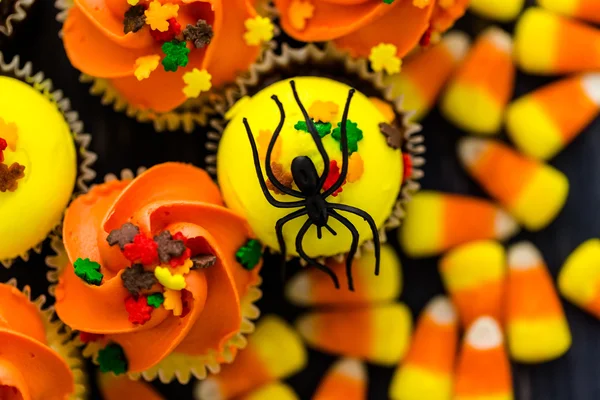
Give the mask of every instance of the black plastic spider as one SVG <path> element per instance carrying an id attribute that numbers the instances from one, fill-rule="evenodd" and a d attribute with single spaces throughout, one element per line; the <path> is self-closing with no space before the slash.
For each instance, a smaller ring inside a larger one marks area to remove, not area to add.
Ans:
<path id="1" fill-rule="evenodd" d="M 351 89 L 348 95 L 341 124 L 342 166 L 340 176 L 334 184 L 322 193 L 323 187 L 329 172 L 329 158 L 313 122 L 302 103 L 297 92 L 295 83 L 292 79 L 290 83 L 296 101 L 303 115 L 309 131 L 324 162 L 324 171 L 320 177 L 313 162 L 308 156 L 298 156 L 292 160 L 291 171 L 294 182 L 299 190 L 287 187 L 278 180 L 271 169 L 271 157 L 274 146 L 285 122 L 285 112 L 282 104 L 276 95 L 271 96 L 280 110 L 280 121 L 271 139 L 266 153 L 265 168 L 266 174 L 271 183 L 282 193 L 300 199 L 299 201 L 287 202 L 278 201 L 270 194 L 261 170 L 259 155 L 254 137 L 247 119 L 243 119 L 252 150 L 254 163 L 259 183 L 266 199 L 273 206 L 279 208 L 301 208 L 276 221 L 275 228 L 284 264 L 286 253 L 286 246 L 283 236 L 283 228 L 286 223 L 299 217 L 307 215 L 308 219 L 300 229 L 296 237 L 296 250 L 300 257 L 308 263 L 328 274 L 334 282 L 336 288 L 340 288 L 337 276 L 331 269 L 307 255 L 302 246 L 303 239 L 311 225 L 315 225 L 317 229 L 317 238 L 322 239 L 322 228 L 325 228 L 334 235 L 338 234 L 328 224 L 329 217 L 333 218 L 345 226 L 352 233 L 352 241 L 351 248 L 346 260 L 346 271 L 349 290 L 354 291 L 351 266 L 359 244 L 359 233 L 353 224 L 337 211 L 348 212 L 362 217 L 369 225 L 373 234 L 376 261 L 375 274 L 379 276 L 380 262 L 380 244 L 376 224 L 368 213 L 358 208 L 342 204 L 330 203 L 325 200 L 341 187 L 347 177 L 349 152 L 346 126 L 351 100 L 356 90 Z"/>

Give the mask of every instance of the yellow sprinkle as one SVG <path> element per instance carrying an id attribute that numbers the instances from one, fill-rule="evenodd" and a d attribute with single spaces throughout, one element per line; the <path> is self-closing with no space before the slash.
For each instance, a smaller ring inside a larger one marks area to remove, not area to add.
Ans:
<path id="1" fill-rule="evenodd" d="M 160 267 L 156 267 L 154 272 L 155 276 L 161 285 L 162 284 L 165 288 L 178 291 L 183 289 L 186 287 L 186 283 L 185 279 L 183 275 L 172 275 L 169 268 L 162 267 L 158 266 Z"/>
<path id="2" fill-rule="evenodd" d="M 337 104 L 330 101 L 325 102 L 317 100 L 313 103 L 309 109 L 309 115 L 316 121 L 325 122 L 332 122 L 333 118 L 337 115 L 339 111 L 339 107 Z"/>
<path id="3" fill-rule="evenodd" d="M 244 35 L 244 39 L 246 43 L 250 46 L 256 46 L 264 42 L 268 42 L 273 38 L 274 34 L 274 26 L 269 18 L 258 16 L 254 18 L 250 18 L 245 21 L 246 32 Z"/>
<path id="4" fill-rule="evenodd" d="M 153 30 L 157 30 L 161 32 L 166 32 L 169 28 L 169 24 L 168 20 L 172 18 L 176 18 L 178 14 L 179 5 L 173 4 L 161 4 L 159 0 L 155 0 L 149 4 L 149 8 L 145 12 L 146 18 L 146 22 Z"/>
<path id="5" fill-rule="evenodd" d="M 128 4 L 132 6 L 134 6 L 138 4 L 139 2 L 139 0 L 127 0 Z"/>
<path id="6" fill-rule="evenodd" d="M 372 48 L 369 58 L 373 70 L 378 72 L 384 70 L 390 75 L 400 72 L 401 66 L 401 59 L 395 55 L 398 53 L 395 45 L 391 44 L 380 43 L 380 44 Z"/>
<path id="7" fill-rule="evenodd" d="M 186 84 L 183 90 L 184 94 L 189 98 L 195 98 L 199 96 L 201 92 L 205 92 L 211 89 L 212 85 L 211 82 L 212 76 L 205 69 L 201 70 L 195 68 L 190 72 L 184 73 L 183 79 Z"/>
<path id="8" fill-rule="evenodd" d="M 288 14 L 292 27 L 300 31 L 305 29 L 307 24 L 307 20 L 313 17 L 315 6 L 310 3 L 310 1 L 294 0 L 291 4 L 288 10 Z"/>
<path id="9" fill-rule="evenodd" d="M 135 65 L 136 69 L 134 73 L 136 77 L 139 81 L 149 78 L 150 74 L 158 67 L 160 60 L 160 55 L 151 55 L 147 56 L 140 57 L 136 60 Z"/>
<path id="10" fill-rule="evenodd" d="M 424 8 L 428 5 L 430 4 L 431 0 L 413 0 L 413 5 L 418 8 Z"/>
<path id="11" fill-rule="evenodd" d="M 173 274 L 176 275 L 184 275 L 188 274 L 193 266 L 193 263 L 191 259 L 189 259 L 184 262 L 184 264 L 180 266 L 173 269 L 172 270 Z M 162 266 L 160 267 L 164 267 L 166 266 Z"/>
<path id="12" fill-rule="evenodd" d="M 180 316 L 182 313 L 182 307 L 181 292 L 174 290 L 166 289 L 164 293 L 163 292 L 164 300 L 163 306 L 167 310 L 172 310 L 174 316 Z"/>
<path id="13" fill-rule="evenodd" d="M 7 123 L 0 117 L 0 138 L 6 140 L 8 147 L 11 151 L 16 151 L 16 147 L 18 138 L 18 126 L 14 123 Z"/>
<path id="14" fill-rule="evenodd" d="M 349 161 L 347 177 L 348 182 L 352 183 L 358 181 L 362 176 L 364 172 L 364 162 L 362 158 L 357 151 L 350 156 Z"/>

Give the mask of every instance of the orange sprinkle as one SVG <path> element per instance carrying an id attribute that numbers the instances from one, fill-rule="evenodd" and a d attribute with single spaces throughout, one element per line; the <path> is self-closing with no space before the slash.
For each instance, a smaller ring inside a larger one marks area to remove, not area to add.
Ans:
<path id="1" fill-rule="evenodd" d="M 290 22 L 293 28 L 301 31 L 306 28 L 307 20 L 311 19 L 313 16 L 315 8 L 313 4 L 309 1 L 299 0 L 294 0 L 291 4 L 288 10 L 288 15 L 290 19 Z"/>
<path id="2" fill-rule="evenodd" d="M 347 177 L 348 182 L 352 183 L 358 181 L 362 176 L 364 172 L 364 162 L 362 158 L 357 151 L 350 156 L 349 161 Z"/>
<path id="3" fill-rule="evenodd" d="M 1 117 L 0 120 L 0 137 L 6 140 L 8 147 L 11 151 L 16 151 L 16 147 L 18 136 L 18 129 L 16 123 L 9 123 L 5 122 Z"/>
<path id="4" fill-rule="evenodd" d="M 313 103 L 309 109 L 309 115 L 316 121 L 325 122 L 332 122 L 333 118 L 338 114 L 339 110 L 339 106 L 331 101 L 323 102 L 318 100 Z"/>

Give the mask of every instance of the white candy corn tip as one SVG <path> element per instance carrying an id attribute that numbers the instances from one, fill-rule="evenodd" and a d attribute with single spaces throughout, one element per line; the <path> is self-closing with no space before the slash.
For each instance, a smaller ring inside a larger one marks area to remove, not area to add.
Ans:
<path id="1" fill-rule="evenodd" d="M 600 73 L 588 73 L 583 75 L 582 76 L 582 84 L 583 88 L 590 100 L 600 106 Z"/>
<path id="2" fill-rule="evenodd" d="M 315 331 L 315 318 L 309 314 L 308 314 L 299 318 L 296 322 L 296 328 L 302 337 L 309 341 L 313 338 L 313 334 Z"/>
<path id="3" fill-rule="evenodd" d="M 443 45 L 445 46 L 452 55 L 456 61 L 460 61 L 464 59 L 470 47 L 471 42 L 467 34 L 463 32 L 459 31 L 451 31 L 444 36 L 442 40 Z"/>
<path id="4" fill-rule="evenodd" d="M 350 358 L 346 358 L 338 361 L 333 365 L 332 370 L 338 373 L 353 379 L 361 381 L 366 381 L 367 377 L 367 371 L 364 364 L 360 361 L 356 359 Z"/>
<path id="5" fill-rule="evenodd" d="M 221 392 L 220 386 L 217 380 L 210 378 L 206 378 L 205 380 L 201 381 L 196 385 L 195 390 L 195 400 L 224 400 L 224 397 Z"/>
<path id="6" fill-rule="evenodd" d="M 520 242 L 510 247 L 507 252 L 508 264 L 510 269 L 516 269 L 520 270 L 534 268 L 543 263 L 543 258 L 539 250 L 530 242 L 524 241 L 525 242 Z"/>
<path id="7" fill-rule="evenodd" d="M 479 317 L 469 328 L 466 334 L 466 338 L 465 339 L 466 343 L 476 349 L 485 350 L 495 348 L 501 346 L 503 342 L 502 332 L 496 320 L 491 317 Z"/>
<path id="8" fill-rule="evenodd" d="M 457 151 L 459 158 L 465 167 L 470 167 L 476 163 L 479 159 L 482 153 L 487 149 L 488 143 L 486 140 L 480 138 L 468 137 L 462 137 L 458 142 Z"/>
<path id="9" fill-rule="evenodd" d="M 430 300 L 426 307 L 426 313 L 436 322 L 441 325 L 448 325 L 453 324 L 457 322 L 457 314 L 455 309 L 452 303 L 447 297 L 443 296 L 437 296 Z"/>
<path id="10" fill-rule="evenodd" d="M 510 215 L 506 212 L 502 210 L 499 210 L 496 215 L 494 223 L 495 232 L 498 239 L 505 240 L 515 235 L 520 231 L 520 227 L 516 220 Z"/>
<path id="11" fill-rule="evenodd" d="M 486 38 L 486 39 L 491 41 L 497 48 L 508 53 L 512 53 L 513 42 L 511 37 L 508 33 L 501 29 L 493 26 L 488 28 L 482 33 L 482 37 Z"/>
<path id="12" fill-rule="evenodd" d="M 309 273 L 306 271 L 301 271 L 294 276 L 287 284 L 285 290 L 285 295 L 288 300 L 292 303 L 298 305 L 306 305 L 310 303 L 311 284 L 310 279 Z"/>

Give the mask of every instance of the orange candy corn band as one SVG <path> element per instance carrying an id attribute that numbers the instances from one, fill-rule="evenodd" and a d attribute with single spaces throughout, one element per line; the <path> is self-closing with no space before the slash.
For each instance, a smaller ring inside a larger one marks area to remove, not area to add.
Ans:
<path id="1" fill-rule="evenodd" d="M 70 327 L 86 332 L 105 335 L 102 343 L 115 342 L 122 347 L 128 360 L 130 372 L 141 372 L 157 364 L 173 351 L 190 355 L 203 355 L 212 350 L 222 352 L 226 343 L 239 332 L 242 319 L 240 300 L 258 280 L 259 265 L 251 271 L 245 270 L 235 259 L 235 253 L 251 235 L 244 220 L 224 208 L 217 188 L 204 171 L 186 164 L 166 163 L 150 169 L 131 182 L 116 181 L 94 187 L 89 193 L 75 200 L 66 212 L 63 235 L 65 247 L 70 261 L 88 258 L 100 263 L 104 278 L 101 286 L 90 285 L 75 275 L 73 266 L 69 266 L 62 271 L 56 291 L 56 308 L 59 315 Z M 181 319 L 162 307 L 153 311 L 150 320 L 141 326 L 132 324 L 122 302 L 130 295 L 123 285 L 121 275 L 129 263 L 117 246 L 110 247 L 106 240 L 108 233 L 130 221 L 143 232 L 151 236 L 165 230 L 180 232 L 188 238 L 192 252 L 211 253 L 217 257 L 216 264 L 205 270 L 194 270 L 186 275 L 187 290 L 194 297 L 189 313 Z"/>
<path id="2" fill-rule="evenodd" d="M 363 400 L 367 398 L 367 374 L 365 366 L 359 361 L 354 359 L 343 359 L 333 364 L 321 382 L 316 392 L 312 398 L 314 400 L 332 400 L 336 399 L 353 400 Z"/>
<path id="3" fill-rule="evenodd" d="M 451 248 L 478 238 L 492 238 L 496 237 L 496 228 L 495 223 L 498 210 L 494 205 L 483 200 L 456 195 L 445 195 L 444 206 L 446 210 L 443 214 L 445 219 L 442 223 L 445 228 L 443 239 L 443 248 Z"/>
<path id="4" fill-rule="evenodd" d="M 137 381 L 129 379 L 127 376 L 120 376 L 118 377 L 111 374 L 99 374 L 98 379 L 99 388 L 104 400 L 164 400 L 164 398 L 152 388 L 149 384 L 142 381 Z"/>

